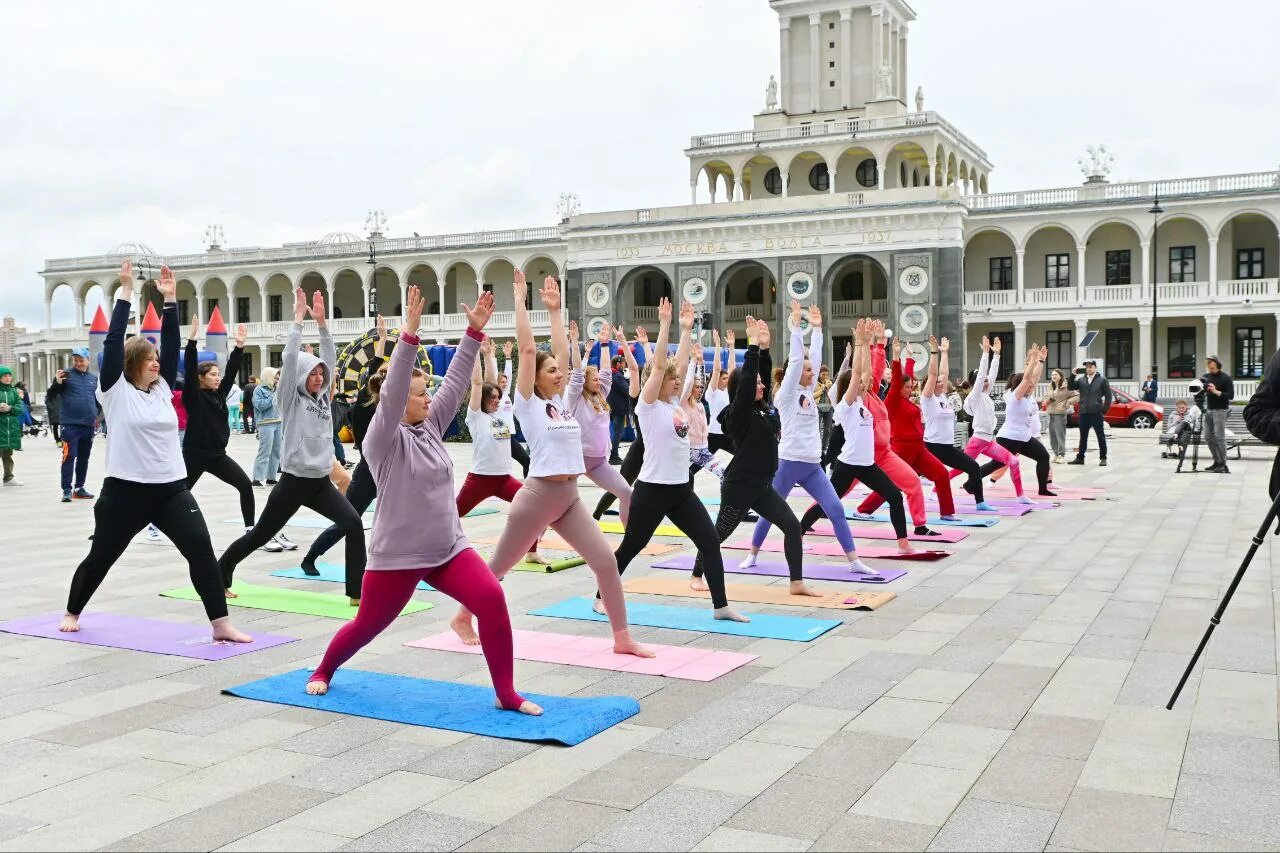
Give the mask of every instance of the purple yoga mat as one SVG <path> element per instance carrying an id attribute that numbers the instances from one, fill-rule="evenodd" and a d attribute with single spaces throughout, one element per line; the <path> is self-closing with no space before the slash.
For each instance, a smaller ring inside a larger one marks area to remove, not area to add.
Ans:
<path id="1" fill-rule="evenodd" d="M 209 625 L 194 625 L 159 621 L 109 613 L 89 613 L 80 617 L 80 632 L 62 633 L 58 628 L 64 613 L 56 612 L 0 623 L 0 631 L 27 636 L 40 637 L 105 647 L 117 648 L 210 661 L 216 661 L 297 641 L 297 638 L 253 633 L 253 643 L 214 643 Z"/>
<path id="2" fill-rule="evenodd" d="M 968 531 L 960 528 L 939 528 L 936 532 L 938 536 L 922 536 L 909 531 L 908 536 L 909 541 L 954 543 L 962 541 L 968 537 Z M 855 539 L 861 538 L 876 540 L 896 540 L 896 535 L 891 527 L 850 527 L 851 531 Z M 826 520 L 818 520 L 811 531 L 814 535 L 830 537 L 835 535 L 831 522 Z"/>
<path id="3" fill-rule="evenodd" d="M 884 568 L 878 577 L 853 572 L 846 566 L 805 562 L 802 566 L 803 575 L 806 579 L 878 584 L 888 583 L 907 575 L 907 570 Z M 734 560 L 725 561 L 725 572 L 730 573 L 777 577 L 789 577 L 788 567 L 783 563 L 761 562 L 749 568 L 743 568 Z M 696 557 L 687 555 L 667 558 L 653 564 L 654 568 L 691 571 Z"/>

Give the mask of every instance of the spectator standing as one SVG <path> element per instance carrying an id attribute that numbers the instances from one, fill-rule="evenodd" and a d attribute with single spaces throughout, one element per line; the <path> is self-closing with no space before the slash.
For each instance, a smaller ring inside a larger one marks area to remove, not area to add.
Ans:
<path id="1" fill-rule="evenodd" d="M 1091 429 L 1095 432 L 1098 440 L 1101 467 L 1107 466 L 1107 446 L 1104 430 L 1104 416 L 1112 404 L 1113 396 L 1108 379 L 1097 371 L 1096 361 L 1089 359 L 1068 381 L 1068 388 L 1079 393 L 1079 423 L 1080 437 L 1076 457 L 1067 464 L 1083 466 L 1088 446 L 1088 434 Z"/>
<path id="2" fill-rule="evenodd" d="M 62 446 L 61 482 L 63 503 L 69 503 L 74 499 L 91 499 L 95 496 L 85 489 L 85 484 L 99 406 L 97 400 L 98 377 L 89 371 L 89 348 L 79 348 L 72 351 L 72 368 L 59 370 L 47 393 L 49 399 L 59 399 Z"/>
<path id="3" fill-rule="evenodd" d="M 22 486 L 22 482 L 16 479 L 14 474 L 13 453 L 22 449 L 21 444 L 22 439 L 21 416 L 24 406 L 17 388 L 13 385 L 14 375 L 12 369 L 6 366 L 0 366 L 0 460 L 3 472 L 2 486 Z"/>
<path id="4" fill-rule="evenodd" d="M 258 377 L 252 374 L 243 388 L 241 404 L 242 417 L 245 434 L 255 434 L 256 430 L 255 413 L 253 406 L 253 393 L 258 382 Z"/>
<path id="5" fill-rule="evenodd" d="M 1079 392 L 1070 389 L 1062 371 L 1055 369 L 1051 372 L 1049 392 L 1046 397 L 1046 410 L 1049 416 L 1049 427 L 1051 446 L 1055 463 L 1060 464 L 1065 460 L 1066 426 L 1067 414 L 1080 397 Z"/>
<path id="6" fill-rule="evenodd" d="M 608 461 L 609 465 L 621 465 L 623 461 L 619 454 L 619 444 L 626 426 L 631 408 L 630 381 L 625 372 L 626 360 L 624 356 L 618 355 L 611 360 L 611 370 L 612 380 L 606 400 L 609 407 L 612 435 L 610 456 Z"/>
<path id="7" fill-rule="evenodd" d="M 1146 402 L 1155 403 L 1158 396 L 1158 382 L 1154 374 L 1148 374 L 1141 387 L 1141 399 Z"/>
<path id="8" fill-rule="evenodd" d="M 1231 402 L 1234 397 L 1234 388 L 1232 378 L 1221 369 L 1221 361 L 1215 354 L 1206 359 L 1207 373 L 1200 379 L 1206 393 L 1205 436 L 1213 458 L 1213 464 L 1204 470 L 1211 473 L 1230 473 L 1227 463 L 1226 436 L 1226 421 Z"/>

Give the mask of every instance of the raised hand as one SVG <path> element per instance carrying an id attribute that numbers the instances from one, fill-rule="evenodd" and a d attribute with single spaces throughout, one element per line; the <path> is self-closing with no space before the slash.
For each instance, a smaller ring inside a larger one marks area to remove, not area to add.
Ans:
<path id="1" fill-rule="evenodd" d="M 643 346 L 647 346 L 649 342 L 647 331 L 643 326 L 637 326 L 634 331 L 636 340 L 639 343 Z"/>
<path id="2" fill-rule="evenodd" d="M 326 327 L 326 315 L 324 293 L 322 290 L 317 290 L 313 295 L 312 304 L 309 310 L 310 315 L 317 323 L 320 328 Z"/>
<path id="3" fill-rule="evenodd" d="M 161 269 L 159 280 L 157 282 L 157 288 L 166 303 L 176 302 L 176 280 L 173 273 L 167 265 L 163 265 Z"/>
<path id="4" fill-rule="evenodd" d="M 716 348 L 720 348 L 721 344 L 721 340 L 719 332 L 720 331 L 712 329 L 712 335 L 713 343 Z"/>
<path id="5" fill-rule="evenodd" d="M 602 347 L 608 344 L 612 336 L 612 328 L 610 324 L 606 322 L 601 327 L 597 335 L 597 341 Z"/>
<path id="6" fill-rule="evenodd" d="M 547 276 L 544 281 L 543 287 L 540 293 L 541 300 L 545 308 L 550 311 L 558 311 L 561 307 L 561 295 L 558 282 L 553 276 Z"/>
<path id="7" fill-rule="evenodd" d="M 494 308 L 494 298 L 492 292 L 486 290 L 480 296 L 473 309 L 464 304 L 461 305 L 467 316 L 470 328 L 477 332 L 482 331 L 491 318 Z"/>
<path id="8" fill-rule="evenodd" d="M 580 338 L 578 326 L 575 320 L 571 320 L 569 324 L 568 333 L 568 338 L 571 345 L 577 347 Z"/>
<path id="9" fill-rule="evenodd" d="M 944 336 L 941 340 L 939 347 L 941 352 L 945 353 L 949 351 L 950 342 L 948 338 Z"/>
<path id="10" fill-rule="evenodd" d="M 900 360 L 901 340 L 895 336 L 892 341 L 892 357 L 894 361 Z"/>
<path id="11" fill-rule="evenodd" d="M 734 331 L 731 329 L 726 332 L 726 345 L 728 349 L 733 350 L 735 347 L 736 336 Z"/>
<path id="12" fill-rule="evenodd" d="M 679 323 L 681 330 L 691 330 L 694 322 L 694 310 L 692 304 L 688 302 L 683 302 L 681 306 Z"/>
<path id="13" fill-rule="evenodd" d="M 669 326 L 672 316 L 672 306 L 670 300 L 665 297 L 661 297 L 657 312 L 660 323 L 665 324 Z"/>
<path id="14" fill-rule="evenodd" d="M 380 313 L 377 316 L 376 324 L 377 338 L 379 342 L 386 341 L 388 329 L 386 320 Z"/>
<path id="15" fill-rule="evenodd" d="M 822 313 L 820 307 L 816 304 L 810 305 L 809 314 L 809 321 L 812 328 L 821 328 L 822 324 Z"/>
<path id="16" fill-rule="evenodd" d="M 799 328 L 801 320 L 801 308 L 800 303 L 796 300 L 792 299 L 790 303 L 789 328 L 794 329 Z"/>
<path id="17" fill-rule="evenodd" d="M 771 330 L 766 320 L 758 320 L 756 323 L 756 333 L 755 333 L 757 345 L 760 350 L 765 350 L 769 349 L 771 341 Z"/>
<path id="18" fill-rule="evenodd" d="M 992 350 L 996 355 L 1000 354 L 1002 347 L 1002 338 L 996 337 L 992 343 Z"/>
<path id="19" fill-rule="evenodd" d="M 502 348 L 503 355 L 505 360 L 510 360 L 513 352 L 513 346 L 512 342 L 508 340 L 503 343 Z"/>
<path id="20" fill-rule="evenodd" d="M 513 287 L 514 295 L 514 302 L 517 307 L 525 306 L 527 303 L 528 287 L 526 278 L 522 270 L 516 269 L 514 272 Z"/>
<path id="21" fill-rule="evenodd" d="M 295 292 L 294 319 L 294 323 L 302 323 L 307 316 L 308 310 L 305 295 L 301 288 L 297 288 Z"/>
<path id="22" fill-rule="evenodd" d="M 486 338 L 486 340 L 480 344 L 480 351 L 487 357 L 493 356 L 495 353 L 495 344 L 492 338 Z"/>
<path id="23" fill-rule="evenodd" d="M 247 328 L 245 324 L 242 323 L 237 325 L 234 338 L 236 347 L 243 349 L 247 335 Z"/>
<path id="24" fill-rule="evenodd" d="M 188 340 L 195 341 L 199 339 L 201 328 L 201 323 L 198 314 L 194 314 L 192 318 L 191 324 L 188 337 Z"/>
<path id="25" fill-rule="evenodd" d="M 981 348 L 984 353 L 989 352 L 991 348 L 991 344 L 988 336 L 984 335 L 981 340 Z"/>
<path id="26" fill-rule="evenodd" d="M 405 307 L 404 320 L 401 330 L 402 334 L 416 336 L 419 328 L 424 306 L 424 301 L 418 287 L 412 284 L 407 290 L 407 303 Z"/>
<path id="27" fill-rule="evenodd" d="M 613 328 L 614 338 L 618 343 L 624 346 L 626 345 L 626 338 L 623 325 L 621 324 Z"/>
<path id="28" fill-rule="evenodd" d="M 870 324 L 868 320 L 864 319 L 860 319 L 852 330 L 854 340 L 860 347 L 867 343 L 871 333 Z"/>
<path id="29" fill-rule="evenodd" d="M 132 264 L 131 260 L 126 259 L 121 264 L 119 275 L 121 286 L 120 290 L 117 295 L 117 299 L 121 299 L 132 302 L 134 280 Z"/>
<path id="30" fill-rule="evenodd" d="M 928 341 L 931 353 L 939 351 L 939 343 L 936 337 L 930 334 Z"/>
<path id="31" fill-rule="evenodd" d="M 1040 361 L 1044 362 L 1048 360 L 1047 359 L 1049 352 L 1047 345 L 1040 348 Z"/>

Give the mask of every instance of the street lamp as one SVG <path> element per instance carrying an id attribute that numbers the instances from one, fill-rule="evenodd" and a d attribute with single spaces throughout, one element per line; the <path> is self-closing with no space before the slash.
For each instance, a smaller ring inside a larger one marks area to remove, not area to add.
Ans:
<path id="1" fill-rule="evenodd" d="M 1151 337 L 1152 341 L 1151 362 L 1151 372 L 1158 382 L 1158 361 L 1157 357 L 1158 343 L 1158 218 L 1164 211 L 1159 202 L 1158 187 L 1154 197 L 1153 206 L 1148 211 L 1153 217 L 1152 250 L 1151 262 L 1152 278 L 1152 320 Z"/>
<path id="2" fill-rule="evenodd" d="M 370 236 L 369 243 L 369 256 L 366 263 L 372 267 L 368 314 L 371 317 L 378 317 L 377 292 L 377 283 L 376 278 L 377 268 L 377 264 L 374 240 Z"/>

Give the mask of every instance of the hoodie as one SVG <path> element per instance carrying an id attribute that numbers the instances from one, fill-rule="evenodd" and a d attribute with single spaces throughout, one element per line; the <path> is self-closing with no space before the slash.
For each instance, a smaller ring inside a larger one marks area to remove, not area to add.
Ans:
<path id="1" fill-rule="evenodd" d="M 281 470 L 293 476 L 316 479 L 329 477 L 334 458 L 330 390 L 337 356 L 333 339 L 327 327 L 320 327 L 320 358 L 302 351 L 302 325 L 295 322 L 286 343 L 274 399 L 283 420 L 283 435 L 281 455 Z M 307 377 L 318 364 L 325 370 L 321 391 L 313 395 L 306 391 Z"/>

